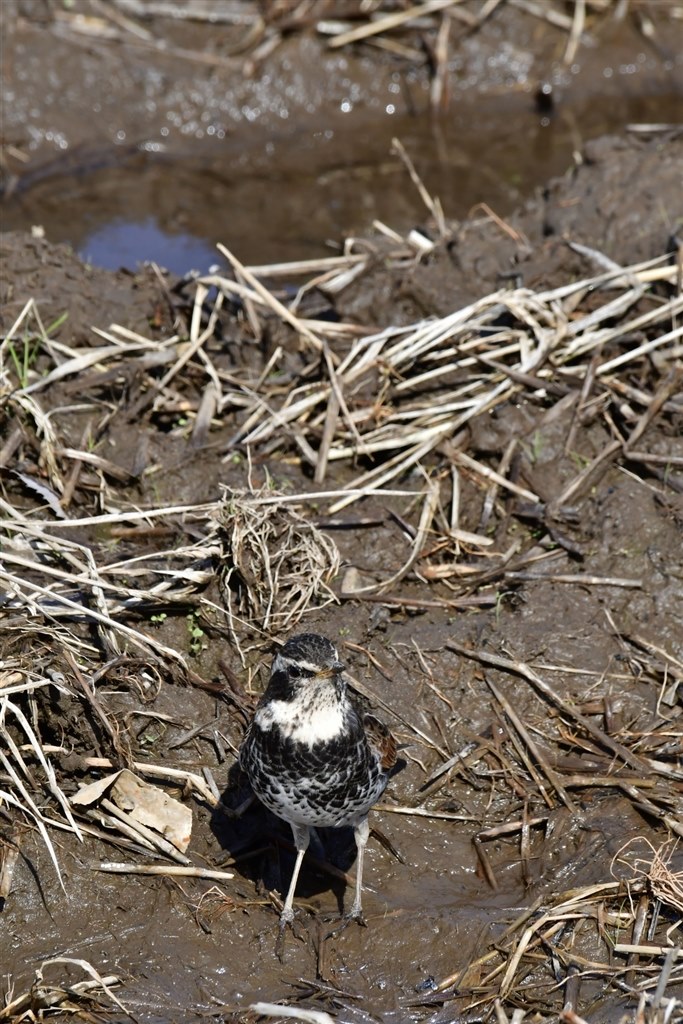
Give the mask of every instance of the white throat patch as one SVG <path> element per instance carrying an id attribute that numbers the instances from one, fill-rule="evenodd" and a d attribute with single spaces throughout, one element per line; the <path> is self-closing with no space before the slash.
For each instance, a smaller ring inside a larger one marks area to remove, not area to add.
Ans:
<path id="1" fill-rule="evenodd" d="M 345 704 L 338 700 L 330 701 L 304 701 L 300 699 L 289 701 L 273 700 L 258 710 L 255 716 L 255 724 L 266 732 L 277 726 L 284 738 L 302 743 L 310 747 L 317 743 L 332 740 L 345 730 Z"/>

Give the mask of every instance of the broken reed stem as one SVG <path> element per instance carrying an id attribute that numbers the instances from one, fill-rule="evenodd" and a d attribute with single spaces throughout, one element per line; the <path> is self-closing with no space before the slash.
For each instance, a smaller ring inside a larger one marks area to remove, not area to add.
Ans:
<path id="1" fill-rule="evenodd" d="M 323 350 L 323 342 L 311 331 L 285 306 L 263 285 L 254 274 L 249 271 L 227 248 L 219 243 L 217 247 L 226 258 L 234 269 L 273 311 L 319 351 Z"/>
<path id="2" fill-rule="evenodd" d="M 435 12 L 442 11 L 457 2 L 457 0 L 424 0 L 424 1 L 401 11 L 389 14 L 374 20 L 369 20 L 363 24 L 353 29 L 335 34 L 328 42 L 328 46 L 333 49 L 337 48 L 384 33 L 394 28 Z"/>
<path id="3" fill-rule="evenodd" d="M 633 579 L 614 577 L 599 577 L 581 573 L 565 574 L 543 574 L 521 571 L 505 571 L 504 579 L 526 581 L 539 581 L 568 584 L 591 586 L 610 586 L 631 589 L 642 589 L 643 581 L 639 579 Z"/>
<path id="4" fill-rule="evenodd" d="M 435 220 L 439 234 L 443 238 L 447 233 L 447 228 L 440 202 L 433 199 L 425 187 L 403 145 L 398 138 L 392 138 L 392 150 L 397 153 L 404 164 L 423 202 Z"/>
<path id="5" fill-rule="evenodd" d="M 154 765 L 147 762 L 133 761 L 132 768 L 140 774 L 173 782 L 189 784 L 200 798 L 211 808 L 215 807 L 217 802 L 209 786 L 202 777 L 192 772 L 167 766 Z M 87 757 L 82 760 L 87 767 L 98 768 L 115 769 L 119 766 L 109 758 L 93 757 Z"/>
<path id="6" fill-rule="evenodd" d="M 91 865 L 92 869 L 103 872 L 121 874 L 130 874 L 155 875 L 167 877 L 189 877 L 210 880 L 229 880 L 234 878 L 234 873 L 225 871 L 197 867 L 190 865 L 152 865 L 136 863 L 108 862 L 99 862 Z"/>
<path id="7" fill-rule="evenodd" d="M 538 693 L 578 724 L 601 745 L 638 771 L 645 773 L 651 770 L 651 765 L 600 729 L 557 694 L 525 663 L 501 657 L 484 650 L 474 650 L 461 645 L 452 640 L 446 642 L 445 647 L 463 656 L 475 659 L 519 676 L 531 684 Z"/>
<path id="8" fill-rule="evenodd" d="M 507 699 L 498 689 L 489 677 L 485 676 L 486 681 L 494 696 L 533 756 L 536 763 L 542 770 L 551 785 L 565 805 L 570 811 L 575 812 L 576 807 L 566 791 L 558 774 L 552 769 Z M 537 780 L 541 793 L 548 806 L 552 808 L 552 802 L 549 798 L 541 782 Z"/>

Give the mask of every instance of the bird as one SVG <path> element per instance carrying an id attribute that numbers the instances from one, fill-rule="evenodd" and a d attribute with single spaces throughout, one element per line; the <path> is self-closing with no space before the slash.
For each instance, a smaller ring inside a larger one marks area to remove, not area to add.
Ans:
<path id="1" fill-rule="evenodd" d="M 290 637 L 274 654 L 268 685 L 258 703 L 239 752 L 239 763 L 257 797 L 271 812 L 291 825 L 297 857 L 280 918 L 280 933 L 294 920 L 293 900 L 301 865 L 310 841 L 311 828 L 352 826 L 357 850 L 355 898 L 347 918 L 364 924 L 361 899 L 364 854 L 369 834 L 368 812 L 384 792 L 397 760 L 397 743 L 385 724 L 360 708 L 357 698 L 350 696 L 337 649 L 330 640 L 316 633 L 303 633 Z"/>

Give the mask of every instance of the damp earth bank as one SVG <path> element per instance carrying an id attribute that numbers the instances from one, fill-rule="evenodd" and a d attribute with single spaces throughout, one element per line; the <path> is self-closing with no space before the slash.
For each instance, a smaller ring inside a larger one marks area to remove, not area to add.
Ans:
<path id="1" fill-rule="evenodd" d="M 460 610 L 424 604 L 425 582 L 411 577 L 393 607 L 348 600 L 313 612 L 304 623 L 338 641 L 353 676 L 382 702 L 382 714 L 405 745 L 406 764 L 377 810 L 366 862 L 368 925 L 327 938 L 350 892 L 328 869 L 306 862 L 297 899 L 300 936 L 289 939 L 282 963 L 274 955 L 277 912 L 269 892 L 285 890 L 293 862 L 288 830 L 256 807 L 238 821 L 219 819 L 193 801 L 192 862 L 234 872 L 225 884 L 107 873 L 101 864 L 127 858 L 114 844 L 53 833 L 66 891 L 62 891 L 40 836 L 22 824 L 8 837 L 22 850 L 2 913 L 0 959 L 17 992 L 28 991 L 42 962 L 56 956 L 84 959 L 124 983 L 115 991 L 139 1021 L 252 1020 L 247 1007 L 256 1000 L 298 1002 L 331 1012 L 339 1022 L 442 1023 L 476 1013 L 492 955 L 516 920 L 568 891 L 613 883 L 614 858 L 629 840 L 662 841 L 666 832 L 620 787 L 582 788 L 573 811 L 557 800 L 547 806 L 524 773 L 505 772 L 500 756 L 513 757 L 508 724 L 490 684 L 507 697 L 539 743 L 562 722 L 515 673 L 491 669 L 457 651 L 457 647 L 505 653 L 540 667 L 560 695 L 617 738 L 676 730 L 681 707 L 665 676 L 682 662 L 680 416 L 674 405 L 643 439 L 652 454 L 680 462 L 644 471 L 613 464 L 585 495 L 566 531 L 578 554 L 559 547 L 555 573 L 509 583 L 497 604 Z M 13 199 L 27 229 L 50 203 L 79 221 L 101 206 L 112 223 L 119 197 L 169 232 L 182 206 L 181 235 L 226 243 L 254 262 L 317 252 L 328 236 L 364 230 L 374 216 L 424 226 L 425 216 L 409 190 L 375 188 L 376 178 L 396 183 L 404 171 L 386 157 L 385 139 L 365 140 L 352 160 L 354 129 L 334 124 L 328 157 L 317 167 L 310 124 L 284 140 L 269 122 L 280 178 L 257 143 L 227 185 L 223 165 L 235 125 L 226 119 L 226 149 L 218 156 L 202 148 L 199 173 L 187 154 L 186 136 L 170 139 L 168 156 L 136 151 L 120 162 L 112 149 L 116 103 L 131 98 L 123 68 L 144 78 L 124 46 L 120 74 L 94 131 L 75 83 L 109 53 L 103 41 L 83 47 L 36 24 L 34 6 L 18 5 L 16 66 L 48 68 L 57 55 L 70 102 L 19 115 L 11 125 L 20 148 L 38 124 L 63 132 L 70 148 L 94 145 L 79 169 L 42 175 L 51 141 L 37 130 L 36 178 Z M 624 265 L 661 256 L 680 233 L 682 142 L 672 132 L 575 142 L 580 162 L 558 156 L 563 177 L 549 182 L 555 126 L 564 124 L 562 91 L 554 125 L 543 126 L 526 84 L 519 97 L 466 99 L 452 121 L 461 132 L 492 103 L 493 130 L 479 149 L 460 154 L 455 133 L 444 135 L 443 179 L 427 160 L 425 177 L 455 217 L 479 200 L 515 204 L 527 187 L 511 181 L 507 158 L 491 160 L 496 138 L 505 143 L 500 110 L 513 110 L 537 141 L 533 166 L 547 186 L 509 215 L 508 233 L 492 222 L 463 221 L 454 245 L 400 270 L 378 263 L 337 297 L 336 313 L 361 325 L 396 324 L 447 313 L 499 286 L 501 273 L 518 272 L 530 287 L 555 287 L 595 269 L 562 240 L 576 240 Z M 311 489 L 310 473 L 294 447 L 269 452 L 249 464 L 243 452 L 225 460 L 235 424 L 218 420 L 199 450 L 189 443 L 182 402 L 160 418 L 147 401 L 147 384 L 134 372 L 101 379 L 94 372 L 58 382 L 44 403 L 65 450 L 81 447 L 94 410 L 104 426 L 95 452 L 121 473 L 108 483 L 119 502 L 144 506 L 215 501 L 220 489 L 273 480 L 286 494 Z M 223 790 L 245 722 L 227 696 L 230 673 L 253 696 L 263 689 L 269 654 L 259 647 L 245 670 L 225 632 L 198 639 L 184 608 L 156 620 L 135 620 L 136 628 L 188 657 L 197 677 L 218 687 L 221 695 L 165 673 L 149 703 L 140 667 L 106 679 L 100 697 L 142 758 L 199 773 L 207 766 Z M 34 297 L 45 325 L 63 320 L 57 338 L 82 351 L 95 343 L 90 327 L 117 323 L 143 335 L 172 336 L 174 275 L 158 276 L 149 268 L 113 273 L 83 262 L 47 228 L 47 240 L 14 230 L 1 238 L 3 329 L 8 331 L 27 299 Z M 534 398 L 503 403 L 474 423 L 467 449 L 498 467 L 510 438 L 518 439 L 525 484 L 551 498 L 570 459 L 590 459 L 612 440 L 606 423 L 587 409 L 571 455 L 564 452 L 574 407 Z M 367 501 L 360 517 L 372 524 L 334 533 L 343 561 L 367 572 L 392 571 L 408 557 L 416 510 Z M 108 739 L 74 693 L 41 710 L 41 733 L 66 787 L 92 777 L 85 759 L 111 753 Z M 2 404 L 3 495 L 38 518 L 45 512 L 15 472 L 40 480 L 40 440 Z M 2 658 L 68 668 L 41 623 L 25 623 L 11 607 L 3 609 Z M 546 77 L 558 40 L 543 28 L 529 49 L 528 21 L 485 24 L 476 46 L 499 53 L 503 33 L 527 55 L 525 84 Z M 192 524 L 175 521 L 165 535 L 73 532 L 74 540 L 117 558 L 193 541 Z M 585 971 L 576 1004 L 590 1021 L 616 1021 L 636 1011 L 633 993 Z M 510 998 L 549 1017 L 561 1010 L 563 991 L 540 958 Z M 564 775 L 608 771 L 604 754 L 566 728 L 564 745 L 551 751 Z M 570 930 L 573 965 L 602 963 L 601 924 L 590 917 Z M 368 98 L 358 117 L 380 116 L 393 69 L 365 55 Z M 214 341 L 227 366 L 235 350 L 261 368 L 282 338 L 274 331 L 261 346 L 228 337 Z M 405 109 L 396 114 L 406 148 L 418 153 L 442 134 L 426 117 L 413 121 Z M 325 855 L 337 870 L 352 871 L 353 836 L 323 835 Z M 660 54 L 653 100 L 670 121 L 666 97 L 677 72 Z M 461 517 L 473 531 L 481 518 L 481 492 L 464 478 Z M 234 244 L 214 214 L 231 208 L 226 187 L 246 213 Z M 333 75 L 329 92 L 308 117 L 328 119 L 345 95 Z M 579 567 L 590 577 L 639 581 L 638 588 L 560 581 Z M 321 180 L 340 205 L 318 216 L 310 196 Z M 258 171 L 263 177 L 255 196 L 278 193 L 268 211 L 241 192 Z M 623 638 L 636 635 L 675 659 L 666 667 Z M 518 520 L 512 534 L 531 550 L 541 525 Z M 523 820 L 530 805 L 542 822 L 516 832 L 480 833 Z M 634 89 L 632 116 L 652 120 L 656 111 Z M 138 109 L 127 138 L 148 139 L 149 123 Z M 94 500 L 99 481 L 84 468 L 80 480 L 85 502 Z M 213 173 L 217 191 L 203 213 L 194 213 Z M 214 226 L 196 234 L 185 229 L 209 210 Z M 132 171 L 146 200 L 135 208 L 128 172 Z M 181 388 L 192 394 L 198 370 L 189 363 Z M 600 62 L 599 87 L 614 102 L 614 78 L 603 76 Z M 478 185 L 461 187 L 452 185 L 458 165 Z M 453 756 L 455 766 L 423 790 L 427 779 Z M 163 212 L 166 176 L 180 175 Z M 413 89 L 424 110 L 426 83 L 417 76 Z M 438 583 L 427 594 L 448 601 L 449 587 Z M 315 167 L 306 189 L 297 190 L 303 167 Z M 331 487 L 349 482 L 340 467 L 328 478 Z M 292 39 L 287 58 L 313 44 Z M 358 213 L 346 193 L 367 197 Z M 67 966 L 55 978 L 82 976 Z M 149 258 L 143 244 L 131 264 Z"/>

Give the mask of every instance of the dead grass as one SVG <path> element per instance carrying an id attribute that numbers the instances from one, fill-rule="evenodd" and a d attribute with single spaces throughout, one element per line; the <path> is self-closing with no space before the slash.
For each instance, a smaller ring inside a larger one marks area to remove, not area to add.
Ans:
<path id="1" fill-rule="evenodd" d="M 576 999 L 580 982 L 596 978 L 615 992 L 628 994 L 638 1002 L 636 1011 L 622 1020 L 655 1024 L 681 1019 L 683 1001 L 674 997 L 664 998 L 664 986 L 679 984 L 682 976 L 676 944 L 641 943 L 643 922 L 655 910 L 642 882 L 611 882 L 562 893 L 537 902 L 507 928 L 493 949 L 461 971 L 437 984 L 437 992 L 443 993 L 454 987 L 469 1013 L 484 1006 L 495 1006 L 498 1020 L 507 1020 L 504 1006 L 524 1006 L 524 1015 L 536 1013 L 545 1018 L 551 1005 L 561 1004 L 560 1019 L 577 1023 Z M 430 1003 L 442 1002 L 440 996 L 433 996 Z"/>
<path id="2" fill-rule="evenodd" d="M 18 1024 L 40 1020 L 57 1013 L 67 1013 L 77 1018 L 92 1019 L 116 1006 L 126 1017 L 135 1020 L 112 990 L 112 986 L 121 985 L 121 980 L 115 975 L 101 976 L 87 960 L 62 957 L 57 957 L 44 961 L 35 972 L 35 980 L 29 991 L 16 995 L 10 990 L 5 1006 L 0 1008 L 0 1021 L 10 1021 Z M 65 968 L 77 968 L 88 976 L 87 980 L 72 981 Z M 51 980 L 47 969 L 59 966 L 63 969 L 58 981 Z"/>
<path id="3" fill-rule="evenodd" d="M 260 491 L 228 492 L 216 513 L 217 533 L 221 547 L 221 564 L 225 567 L 222 586 L 232 637 L 238 650 L 242 650 L 240 639 L 245 624 L 250 628 L 256 625 L 260 633 L 280 637 L 291 631 L 309 609 L 337 599 L 329 586 L 339 570 L 339 555 L 334 542 L 294 508 L 288 506 L 286 495 L 275 493 L 268 487 Z"/>
<path id="4" fill-rule="evenodd" d="M 53 830 L 115 843 L 138 860 L 130 870 L 156 870 L 141 862 L 152 853 L 192 866 L 106 803 L 92 816 L 70 797 L 53 760 L 77 743 L 72 735 L 56 746 L 42 739 L 50 702 L 64 697 L 91 715 L 102 755 L 82 765 L 89 772 L 122 768 L 187 786 L 198 800 L 215 804 L 215 782 L 141 758 L 138 736 L 124 730 L 100 684 L 115 677 L 148 702 L 167 678 L 211 687 L 194 672 L 187 651 L 160 640 L 151 625 L 154 617 L 186 616 L 232 641 L 247 668 L 264 645 L 296 627 L 310 611 L 338 599 L 448 607 L 470 602 L 496 603 L 502 583 L 536 578 L 537 569 L 572 554 L 572 507 L 612 465 L 627 471 L 659 471 L 663 489 L 681 490 L 679 462 L 672 456 L 660 472 L 647 449 L 647 428 L 680 422 L 683 340 L 680 268 L 670 255 L 632 267 L 604 266 L 592 276 L 550 290 L 502 289 L 444 317 L 363 333 L 353 324 L 305 319 L 298 310 L 307 288 L 333 295 L 367 267 L 372 250 L 399 267 L 422 258 L 425 236 L 402 238 L 382 227 L 368 244 L 350 239 L 345 257 L 291 267 L 247 268 L 225 249 L 231 271 L 196 281 L 184 345 L 179 334 L 156 342 L 116 326 L 96 332 L 96 344 L 79 351 L 53 339 L 30 300 L 0 346 L 0 394 L 8 437 L 1 451 L 3 544 L 0 568 L 5 634 L 0 692 L 0 800 L 14 825 L 38 829 L 61 879 Z M 496 795 L 514 795 L 515 813 L 507 834 L 519 834 L 521 863 L 528 872 L 532 830 L 544 827 L 551 812 L 576 813 L 577 793 L 601 786 L 620 792 L 661 835 L 682 835 L 680 731 L 674 703 L 683 668 L 674 655 L 612 625 L 658 686 L 665 727 L 632 728 L 613 735 L 552 688 L 544 668 L 450 642 L 452 651 L 483 666 L 501 733 L 495 745 L 478 736 L 468 754 L 449 757 L 447 745 L 429 742 L 441 760 L 406 813 L 431 815 L 430 793 L 452 773 L 484 770 Z M 683 1018 L 680 1001 L 664 989 L 681 981 L 677 928 L 656 906 L 681 912 L 681 872 L 670 868 L 670 848 L 649 841 L 645 857 L 631 863 L 631 877 L 546 896 L 526 911 L 478 960 L 437 983 L 426 1004 L 456 1003 L 462 1013 L 557 1015 L 576 1024 L 577 979 L 596 979 L 638 1003 L 633 1024 L 666 1024 Z M 82 400 L 89 402 L 103 382 L 132 374 L 143 380 L 145 406 L 161 416 L 180 408 L 188 421 L 188 443 L 209 437 L 216 420 L 231 423 L 226 461 L 238 454 L 251 466 L 266 453 L 297 460 L 314 479 L 293 495 L 267 484 L 228 488 L 212 503 L 137 506 L 127 476 L 89 446 L 64 445 L 56 423 L 64 409 L 61 388 L 78 377 Z M 543 499 L 513 471 L 516 439 L 496 465 L 468 451 L 468 427 L 491 408 L 513 400 L 544 410 L 573 408 L 569 450 L 586 422 L 599 418 L 610 440 Z M 390 506 L 410 545 L 392 569 L 338 581 L 340 554 L 323 525 L 369 496 Z M 275 334 L 281 339 L 263 360 L 226 369 L 210 342 L 232 301 L 241 309 L 231 322 L 244 340 Z M 640 588 L 641 580 L 572 571 L 551 577 L 568 586 Z M 523 721 L 499 684 L 513 675 L 534 693 L 539 714 Z M 146 552 L 118 556 L 109 541 L 117 535 L 172 538 Z M 560 766 L 565 749 L 591 752 L 592 769 L 581 774 Z M 306 279 L 296 299 L 287 306 L 272 283 L 282 276 Z M 480 524 L 463 521 L 463 486 L 481 496 Z M 9 898 L 15 833 L 5 842 L 0 895 Z M 481 829 L 475 846 L 491 886 L 497 875 L 485 851 L 492 830 Z M 511 522 L 530 518 L 552 544 L 510 532 Z M 34 994 L 12 998 L 0 1015 L 28 1013 Z M 404 725 L 422 740 L 426 733 L 407 714 Z M 104 992 L 115 980 L 94 978 Z M 324 486 L 335 466 L 335 489 Z"/>

